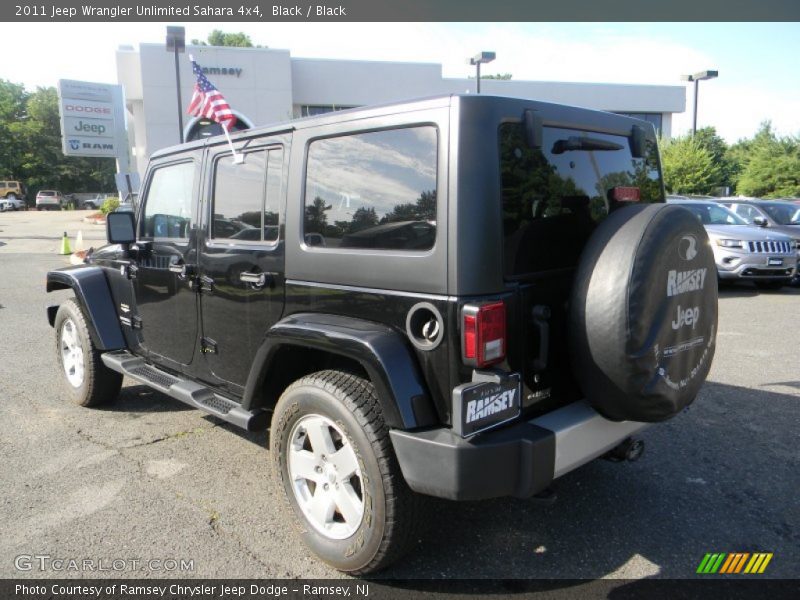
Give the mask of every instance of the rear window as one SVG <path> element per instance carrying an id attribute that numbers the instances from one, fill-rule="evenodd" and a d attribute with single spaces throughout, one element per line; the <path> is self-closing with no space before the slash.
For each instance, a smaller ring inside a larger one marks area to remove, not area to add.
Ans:
<path id="1" fill-rule="evenodd" d="M 55 196 L 57 192 L 53 191 L 41 191 L 40 190 L 39 195 L 44 196 Z"/>
<path id="2" fill-rule="evenodd" d="M 648 139 L 646 158 L 633 158 L 627 137 L 562 128 L 544 127 L 542 148 L 534 150 L 526 145 L 522 123 L 503 123 L 499 129 L 499 140 L 504 238 L 504 272 L 506 277 L 518 277 L 530 273 L 576 266 L 582 249 L 595 227 L 613 210 L 626 203 L 615 198 L 638 196 L 640 203 L 664 202 L 656 144 Z"/>

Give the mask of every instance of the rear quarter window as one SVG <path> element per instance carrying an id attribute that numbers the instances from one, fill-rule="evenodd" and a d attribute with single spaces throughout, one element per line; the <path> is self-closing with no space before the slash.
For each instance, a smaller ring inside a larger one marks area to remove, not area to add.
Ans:
<path id="1" fill-rule="evenodd" d="M 627 137 L 571 129 L 544 127 L 542 148 L 534 149 L 527 146 L 522 125 L 516 121 L 499 125 L 499 142 L 504 238 L 504 275 L 512 278 L 536 272 L 576 266 L 583 247 L 594 229 L 611 211 L 624 205 L 612 196 L 615 187 L 636 187 L 642 203 L 664 201 L 656 143 L 648 139 L 646 157 L 633 158 Z"/>
<path id="2" fill-rule="evenodd" d="M 311 141 L 308 152 L 304 212 L 304 240 L 307 246 L 335 248 L 394 250 L 430 250 L 434 245 L 437 224 L 436 205 L 438 135 L 435 126 L 419 126 L 397 129 L 367 132 Z"/>

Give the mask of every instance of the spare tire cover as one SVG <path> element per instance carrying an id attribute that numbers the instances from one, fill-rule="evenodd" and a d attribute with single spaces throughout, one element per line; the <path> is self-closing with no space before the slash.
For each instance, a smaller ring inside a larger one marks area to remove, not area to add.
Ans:
<path id="1" fill-rule="evenodd" d="M 706 232 L 697 218 L 687 210 L 675 205 L 652 204 L 626 206 L 614 212 L 597 227 L 582 253 L 571 296 L 569 334 L 574 373 L 583 393 L 598 412 L 610 419 L 655 422 L 670 418 L 693 401 L 709 372 L 714 352 L 717 327 L 717 275 L 714 257 Z"/>

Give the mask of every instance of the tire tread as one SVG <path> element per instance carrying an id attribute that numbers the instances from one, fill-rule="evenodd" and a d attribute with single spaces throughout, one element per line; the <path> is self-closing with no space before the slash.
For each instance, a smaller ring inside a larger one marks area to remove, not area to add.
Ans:
<path id="1" fill-rule="evenodd" d="M 85 407 L 95 407 L 110 403 L 118 396 L 123 379 L 122 375 L 106 367 L 102 362 L 101 353 L 94 345 L 91 338 L 86 318 L 79 304 L 75 298 L 70 298 L 59 307 L 54 324 L 56 328 L 56 356 L 59 367 L 61 366 L 60 343 L 60 329 L 62 322 L 69 316 L 80 330 L 80 336 L 85 340 L 88 347 L 84 348 L 85 362 L 85 391 L 81 394 L 77 392 L 67 384 L 76 403 Z"/>

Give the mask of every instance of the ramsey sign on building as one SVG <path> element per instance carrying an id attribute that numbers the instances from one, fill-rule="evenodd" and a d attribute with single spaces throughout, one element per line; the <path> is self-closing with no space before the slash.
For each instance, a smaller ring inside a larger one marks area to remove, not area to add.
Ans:
<path id="1" fill-rule="evenodd" d="M 127 163 L 127 145 L 125 131 L 123 99 L 121 86 L 69 80 L 60 80 L 58 85 L 62 140 L 62 148 L 65 155 L 92 157 L 110 157 L 120 159 Z"/>

